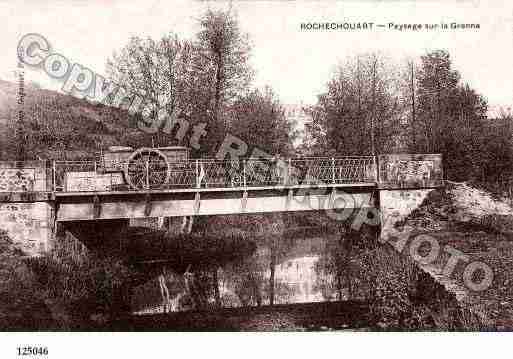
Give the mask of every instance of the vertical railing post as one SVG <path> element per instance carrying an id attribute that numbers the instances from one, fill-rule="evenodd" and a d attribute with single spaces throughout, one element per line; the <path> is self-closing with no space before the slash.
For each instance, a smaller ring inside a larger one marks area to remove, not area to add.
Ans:
<path id="1" fill-rule="evenodd" d="M 247 185 L 246 178 L 246 159 L 243 159 L 243 185 L 245 189 Z"/>
<path id="2" fill-rule="evenodd" d="M 195 161 L 195 174 L 196 188 L 200 188 L 201 184 L 200 185 L 199 172 L 199 161 L 197 158 Z"/>
<path id="3" fill-rule="evenodd" d="M 151 188 L 149 186 L 149 161 L 147 158 L 146 161 L 146 189 L 147 189 Z"/>
<path id="4" fill-rule="evenodd" d="M 56 174 L 56 162 L 57 161 L 53 160 L 52 168 L 53 176 L 52 174 L 53 180 L 53 191 L 55 192 L 57 191 Z"/>
<path id="5" fill-rule="evenodd" d="M 332 156 L 331 160 L 332 168 L 332 183 L 335 183 L 335 160 Z"/>
<path id="6" fill-rule="evenodd" d="M 287 185 L 291 184 L 290 176 L 291 170 L 291 158 L 289 158 L 288 161 L 288 163 L 286 171 L 285 185 Z"/>
<path id="7" fill-rule="evenodd" d="M 379 174 L 378 163 L 376 159 L 378 157 L 375 155 L 373 155 L 373 160 L 374 178 L 375 182 L 379 182 Z"/>

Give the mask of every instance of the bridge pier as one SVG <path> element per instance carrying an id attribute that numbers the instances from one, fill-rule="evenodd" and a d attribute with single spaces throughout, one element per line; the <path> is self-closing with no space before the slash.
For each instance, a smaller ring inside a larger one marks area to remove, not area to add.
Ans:
<path id="1" fill-rule="evenodd" d="M 38 256 L 50 250 L 53 244 L 54 232 L 55 209 L 48 190 L 51 179 L 51 170 L 47 161 L 26 161 L 22 162 L 6 161 L 0 163 L 0 229 L 5 231 L 14 244 L 28 256 Z"/>
<path id="2" fill-rule="evenodd" d="M 417 209 L 420 205 L 434 189 L 385 189 L 383 190 L 379 190 L 379 207 L 381 224 L 380 239 L 385 241 L 392 234 L 397 232 L 395 229 L 395 225 L 407 217 L 416 209 Z"/>
<path id="3" fill-rule="evenodd" d="M 13 201 L 5 201 L 0 203 L 0 229 L 5 231 L 14 244 L 27 255 L 32 256 L 37 256 L 49 251 L 53 247 L 54 233 L 54 209 L 52 203 L 48 201 L 36 201 L 32 202 L 17 194 L 12 197 Z"/>
<path id="4" fill-rule="evenodd" d="M 426 199 L 430 192 L 438 188 L 443 186 L 442 159 L 441 155 L 427 154 L 392 154 L 378 156 L 378 177 L 377 182 L 379 193 L 379 207 L 381 218 L 381 239 L 385 240 L 392 234 L 397 231 L 394 230 L 396 224 L 404 219 L 414 211 Z"/>

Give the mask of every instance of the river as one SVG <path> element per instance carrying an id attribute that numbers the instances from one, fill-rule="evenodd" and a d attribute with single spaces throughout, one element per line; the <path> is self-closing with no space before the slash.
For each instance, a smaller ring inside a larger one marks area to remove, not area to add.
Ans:
<path id="1" fill-rule="evenodd" d="M 232 308 L 248 306 L 260 306 L 272 304 L 286 304 L 322 302 L 348 299 L 348 290 L 341 283 L 341 279 L 336 276 L 341 273 L 336 268 L 338 256 L 333 252 L 340 240 L 340 235 L 329 233 L 322 235 L 309 235 L 303 231 L 297 231 L 293 234 L 270 240 L 256 239 L 256 249 L 253 254 L 241 260 L 227 264 L 217 269 L 217 278 L 220 303 L 223 308 Z M 175 312 L 194 309 L 190 299 L 191 283 L 187 283 L 183 275 L 171 273 L 166 276 L 166 282 L 170 295 L 170 304 L 165 308 L 158 280 L 154 279 L 134 291 L 132 305 L 134 314 L 150 314 L 168 311 Z M 207 300 L 211 305 L 215 304 L 215 292 L 207 290 Z"/>

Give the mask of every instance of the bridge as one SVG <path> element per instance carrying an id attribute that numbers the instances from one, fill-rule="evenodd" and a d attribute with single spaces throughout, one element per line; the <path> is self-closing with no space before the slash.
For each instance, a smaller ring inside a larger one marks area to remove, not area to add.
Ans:
<path id="1" fill-rule="evenodd" d="M 52 161 L 0 162 L 0 229 L 4 230 L 31 255 L 38 255 L 48 250 L 59 235 L 59 226 L 70 230 L 82 228 L 77 235 L 87 236 L 88 225 L 94 224 L 98 228 L 107 223 L 111 234 L 113 223 L 120 228 L 126 227 L 129 220 L 140 218 L 155 218 L 323 210 L 333 211 L 344 210 L 378 209 L 382 217 L 399 217 L 412 210 L 424 199 L 428 192 L 443 185 L 442 158 L 437 154 L 399 154 L 393 155 L 282 159 L 275 161 L 251 158 L 234 161 L 222 161 L 210 159 L 199 159 L 176 161 L 170 166 L 157 159 L 146 156 L 137 161 L 117 160 L 106 164 L 105 158 L 88 161 Z"/>

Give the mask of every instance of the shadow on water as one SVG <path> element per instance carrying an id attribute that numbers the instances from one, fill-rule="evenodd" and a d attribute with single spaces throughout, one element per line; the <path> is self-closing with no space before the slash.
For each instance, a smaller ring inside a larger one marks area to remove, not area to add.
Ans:
<path id="1" fill-rule="evenodd" d="M 350 250 L 358 242 L 365 239 L 365 234 L 347 231 L 339 226 L 318 225 L 295 226 L 286 230 L 261 234 L 247 231 L 244 235 L 213 239 L 209 236 L 174 241 L 171 248 L 159 251 L 173 254 L 165 265 L 153 260 L 141 263 L 140 258 L 144 258 L 144 251 L 137 250 L 140 267 L 145 274 L 151 273 L 153 266 L 154 276 L 164 272 L 169 296 L 164 302 L 160 282 L 154 278 L 135 288 L 132 294 L 132 316 L 130 321 L 122 321 L 126 330 L 132 330 L 157 323 L 165 327 L 228 330 L 232 329 L 265 330 L 308 330 L 332 328 L 358 328 L 368 326 L 368 306 L 364 297 L 349 278 Z M 196 317 L 201 318 L 202 325 L 192 323 Z M 158 248 L 153 237 L 153 249 Z"/>

